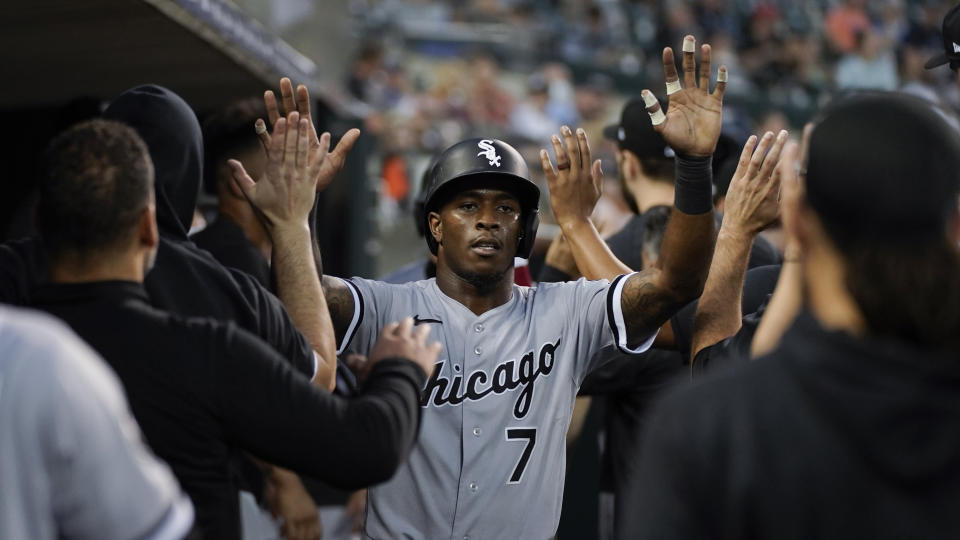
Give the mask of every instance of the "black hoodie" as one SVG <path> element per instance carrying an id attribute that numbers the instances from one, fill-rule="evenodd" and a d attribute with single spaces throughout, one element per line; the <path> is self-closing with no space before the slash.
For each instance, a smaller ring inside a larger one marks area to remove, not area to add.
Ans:
<path id="1" fill-rule="evenodd" d="M 314 371 L 314 353 L 308 341 L 296 328 L 278 299 L 247 274 L 224 267 L 207 252 L 196 247 L 187 237 L 197 200 L 202 177 L 203 149 L 201 129 L 194 113 L 184 100 L 168 89 L 154 85 L 143 85 L 124 92 L 104 111 L 104 117 L 125 123 L 136 129 L 148 146 L 155 170 L 156 211 L 160 240 L 155 264 L 143 283 L 154 306 L 181 316 L 209 317 L 221 321 L 230 321 L 265 340 L 299 371 L 312 378 Z M 0 245 L 0 302 L 30 306 L 33 288 L 49 279 L 46 259 L 41 242 L 35 238 Z"/>
<path id="2" fill-rule="evenodd" d="M 202 316 L 231 321 L 265 340 L 298 369 L 312 377 L 314 370 L 313 351 L 305 337 L 297 330 L 279 300 L 246 273 L 224 267 L 207 252 L 196 247 L 187 237 L 199 194 L 202 178 L 203 150 L 202 131 L 193 111 L 184 100 L 168 89 L 153 85 L 143 85 L 124 92 L 104 111 L 104 117 L 125 123 L 136 129 L 148 146 L 155 170 L 156 215 L 161 238 L 154 269 L 148 274 L 144 284 L 154 306 L 179 315 Z"/>
<path id="3" fill-rule="evenodd" d="M 627 502 L 636 510 L 639 530 L 623 531 L 621 538 L 924 538 L 960 538 L 960 365 L 956 352 L 937 353 L 897 340 L 876 336 L 857 338 L 843 332 L 826 330 L 808 313 L 801 313 L 771 355 L 715 373 L 665 399 L 645 433 L 640 470 L 643 480 Z"/>

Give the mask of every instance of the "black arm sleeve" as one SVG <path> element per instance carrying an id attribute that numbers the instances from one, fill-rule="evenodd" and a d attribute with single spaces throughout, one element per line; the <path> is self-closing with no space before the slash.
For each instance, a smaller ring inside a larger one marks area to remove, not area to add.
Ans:
<path id="1" fill-rule="evenodd" d="M 586 376 L 579 389 L 578 396 L 607 395 L 629 392 L 634 394 L 651 392 L 663 386 L 665 381 L 672 380 L 673 376 L 684 370 L 684 358 L 679 352 L 653 348 L 639 355 L 630 355 L 622 353 L 614 347 L 608 347 L 599 352 L 608 360 Z"/>
<path id="2" fill-rule="evenodd" d="M 761 313 L 765 306 L 776 285 L 781 267 L 777 265 L 766 265 L 764 266 L 750 268 L 746 274 L 741 305 L 742 316 L 757 312 Z M 695 300 L 677 312 L 670 320 L 674 334 L 675 349 L 689 357 L 692 338 L 694 319 L 699 300 Z M 745 318 L 743 324 L 748 324 Z"/>
<path id="3" fill-rule="evenodd" d="M 270 348 L 251 335 L 231 325 L 223 329 L 222 344 L 225 351 L 218 387 L 220 391 L 218 407 L 227 433 L 242 448 L 269 462 L 304 473 L 343 489 L 357 489 L 388 480 L 406 458 L 416 439 L 420 416 L 419 396 L 426 377 L 423 370 L 406 359 L 384 359 L 374 367 L 361 394 L 349 400 L 332 395 L 310 384 L 308 380 L 290 369 Z"/>
<path id="4" fill-rule="evenodd" d="M 314 352 L 308 340 L 296 327 L 279 298 L 260 285 L 255 278 L 244 272 L 233 268 L 228 269 L 242 290 L 245 297 L 255 306 L 258 328 L 254 333 L 266 341 L 296 370 L 310 378 L 314 376 Z"/>
<path id="5" fill-rule="evenodd" d="M 702 376 L 707 372 L 711 372 L 731 366 L 745 363 L 749 361 L 752 341 L 766 307 L 766 302 L 755 312 L 742 317 L 742 326 L 737 333 L 711 346 L 705 347 L 697 354 L 692 363 L 692 374 L 695 378 Z"/>

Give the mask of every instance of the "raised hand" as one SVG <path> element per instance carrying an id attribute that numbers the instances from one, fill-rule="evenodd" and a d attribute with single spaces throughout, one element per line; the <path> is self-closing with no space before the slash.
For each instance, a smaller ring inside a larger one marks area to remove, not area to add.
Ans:
<path id="1" fill-rule="evenodd" d="M 591 152 L 585 131 L 578 128 L 575 136 L 568 126 L 562 126 L 561 131 L 563 143 L 558 135 L 552 135 L 552 144 L 557 163 L 555 168 L 546 149 L 540 149 L 541 164 L 547 181 L 551 203 L 556 219 L 561 226 L 569 220 L 589 220 L 602 193 L 602 173 L 600 160 L 591 161 Z"/>
<path id="2" fill-rule="evenodd" d="M 300 117 L 298 112 L 294 111 L 285 118 L 278 119 L 271 137 L 264 180 L 255 183 L 238 160 L 227 160 L 233 171 L 233 179 L 253 207 L 259 211 L 268 229 L 284 226 L 307 227 L 307 218 L 313 206 L 319 173 L 326 152 L 309 152 L 310 127 L 307 119 Z M 321 139 L 321 148 L 329 142 L 329 135 L 325 134 Z"/>
<path id="3" fill-rule="evenodd" d="M 805 197 L 805 189 L 804 185 L 806 162 L 806 154 L 808 150 L 809 141 L 813 128 L 813 123 L 806 125 L 803 131 L 801 144 L 789 143 L 784 151 L 778 168 L 782 182 L 782 192 L 781 203 L 783 214 L 784 229 L 787 235 L 787 245 L 799 248 L 800 243 L 796 235 L 796 221 L 799 210 Z"/>
<path id="4" fill-rule="evenodd" d="M 781 179 L 781 169 L 777 166 L 780 160 L 781 153 L 788 138 L 788 132 L 782 129 L 775 139 L 772 132 L 765 133 L 758 143 L 757 136 L 751 136 L 743 148 L 736 170 L 731 180 L 724 206 L 723 228 L 728 232 L 740 233 L 753 236 L 771 224 L 780 214 L 779 200 Z"/>
<path id="5" fill-rule="evenodd" d="M 270 124 L 274 129 L 278 121 L 286 114 L 297 112 L 310 123 L 309 144 L 309 151 L 313 152 L 318 150 L 321 144 L 311 117 L 309 92 L 305 85 L 298 85 L 295 98 L 292 82 L 289 78 L 283 77 L 280 81 L 280 86 L 283 105 L 283 111 L 280 111 L 276 97 L 272 89 L 264 92 L 264 101 Z M 263 119 L 257 119 L 256 130 L 265 148 L 269 153 L 271 136 L 267 129 Z"/>
<path id="6" fill-rule="evenodd" d="M 300 118 L 306 120 L 308 125 L 307 137 L 309 159 L 319 159 L 320 166 L 316 171 L 316 192 L 324 191 L 343 166 L 347 155 L 360 135 L 359 129 L 352 129 L 347 132 L 333 151 L 329 151 L 330 141 L 330 134 L 325 132 L 319 138 L 311 116 L 309 92 L 305 85 L 298 85 L 295 93 L 290 78 L 285 77 L 280 80 L 280 85 L 283 109 L 288 115 L 293 112 L 299 113 Z M 264 100 L 270 124 L 274 130 L 274 135 L 270 134 L 263 119 L 257 119 L 255 129 L 269 158 L 273 146 L 272 139 L 276 134 L 276 126 L 283 117 L 273 90 L 267 90 L 264 94 Z"/>
<path id="7" fill-rule="evenodd" d="M 669 47 L 664 48 L 662 57 L 669 105 L 665 116 L 654 94 L 645 88 L 641 93 L 654 128 L 676 152 L 693 157 L 705 157 L 713 154 L 721 131 L 722 117 L 722 100 L 726 85 L 727 73 L 725 65 L 719 68 L 716 87 L 713 93 L 709 92 L 711 67 L 711 47 L 706 44 L 702 45 L 698 85 L 695 55 L 695 36 L 689 35 L 684 37 L 682 62 L 683 80 L 681 84 L 676 68 L 673 50 Z"/>

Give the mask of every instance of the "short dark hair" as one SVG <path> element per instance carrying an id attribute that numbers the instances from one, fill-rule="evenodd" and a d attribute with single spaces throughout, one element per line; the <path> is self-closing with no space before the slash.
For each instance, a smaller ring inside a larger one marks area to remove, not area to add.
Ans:
<path id="1" fill-rule="evenodd" d="M 206 118 L 202 126 L 203 134 L 205 163 L 204 164 L 204 188 L 208 194 L 217 194 L 220 166 L 228 159 L 239 159 L 240 154 L 257 148 L 261 145 L 255 130 L 255 123 L 258 118 L 262 118 L 266 121 L 266 110 L 262 98 L 249 98 L 236 101 Z"/>
<path id="2" fill-rule="evenodd" d="M 645 174 L 652 180 L 672 184 L 674 184 L 675 166 L 673 158 L 650 156 L 642 157 L 636 156 Z M 630 189 L 625 177 L 621 172 L 618 176 L 623 197 L 629 209 L 635 214 L 640 214 L 640 210 L 636 202 L 634 193 Z"/>
<path id="3" fill-rule="evenodd" d="M 928 102 L 912 96 L 878 92 L 865 92 L 840 98 L 824 110 L 810 135 L 805 182 L 805 200 L 822 224 L 827 236 L 837 246 L 845 264 L 846 286 L 860 308 L 870 332 L 954 353 L 960 345 L 960 253 L 945 231 L 958 219 L 957 198 L 960 193 L 960 135 L 948 116 Z"/>
<path id="4" fill-rule="evenodd" d="M 81 255 L 108 250 L 131 238 L 135 227 L 152 194 L 154 174 L 148 148 L 134 129 L 119 122 L 97 119 L 75 125 L 55 137 L 46 150 L 43 171 L 39 187 L 40 194 L 37 213 L 39 231 L 46 247 L 52 256 L 68 253 Z"/>
<path id="5" fill-rule="evenodd" d="M 643 215 L 644 232 L 643 243 L 643 251 L 655 254 L 659 257 L 660 251 L 672 208 L 666 205 L 659 205 L 649 208 Z"/>
<path id="6" fill-rule="evenodd" d="M 637 156 L 643 169 L 645 174 L 653 180 L 674 184 L 675 176 L 675 161 L 673 157 L 647 156 L 641 157 Z"/>

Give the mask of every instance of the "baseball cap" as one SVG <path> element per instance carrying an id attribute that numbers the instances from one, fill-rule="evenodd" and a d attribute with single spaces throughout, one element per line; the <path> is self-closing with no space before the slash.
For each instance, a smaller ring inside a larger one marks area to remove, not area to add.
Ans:
<path id="1" fill-rule="evenodd" d="M 951 63 L 952 68 L 956 63 L 960 64 L 960 3 L 949 10 L 943 19 L 942 30 L 942 35 L 944 51 L 929 59 L 925 64 L 925 68 L 930 69 L 944 64 Z"/>
<path id="2" fill-rule="evenodd" d="M 957 197 L 960 190 L 960 134 L 936 106 L 913 96 L 883 92 L 865 92 L 842 98 L 827 107 L 816 124 L 810 138 L 805 187 L 807 201 L 827 227 L 828 232 L 837 240 L 879 238 L 886 243 L 895 240 L 911 241 L 944 235 L 949 217 L 957 212 Z"/>
<path id="3" fill-rule="evenodd" d="M 671 158 L 675 155 L 673 150 L 665 141 L 661 135 L 654 130 L 642 98 L 631 98 L 623 108 L 619 124 L 608 125 L 603 131 L 604 137 L 610 140 L 617 141 L 619 148 L 631 151 L 640 158 L 652 157 Z M 665 104 L 661 103 L 661 107 L 666 110 Z"/>

